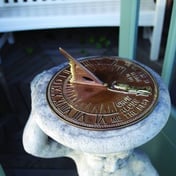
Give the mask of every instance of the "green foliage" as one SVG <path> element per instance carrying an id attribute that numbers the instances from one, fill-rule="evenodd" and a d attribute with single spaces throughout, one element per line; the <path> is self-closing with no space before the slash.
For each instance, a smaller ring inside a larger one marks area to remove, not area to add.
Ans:
<path id="1" fill-rule="evenodd" d="M 103 35 L 104 36 L 100 36 L 97 38 L 94 36 L 90 36 L 88 39 L 89 44 L 96 45 L 94 46 L 98 49 L 100 49 L 105 47 L 106 48 L 110 46 L 111 42 L 107 37 Z"/>
<path id="2" fill-rule="evenodd" d="M 25 47 L 25 51 L 28 55 L 32 55 L 34 53 L 34 49 L 31 47 L 27 47 L 26 49 Z"/>
<path id="3" fill-rule="evenodd" d="M 110 47 L 111 43 L 110 39 L 106 38 L 108 37 L 104 35 L 98 36 L 96 36 L 92 35 L 87 38 L 89 39 L 81 38 L 80 40 L 80 44 L 84 45 L 89 44 L 93 46 L 91 47 L 95 47 L 97 49 L 107 48 Z M 88 53 L 85 49 L 81 49 L 81 54 L 88 55 Z"/>
<path id="4" fill-rule="evenodd" d="M 83 49 L 81 49 L 80 53 L 83 55 L 88 56 L 89 54 L 87 50 Z"/>
<path id="5" fill-rule="evenodd" d="M 96 41 L 94 36 L 90 36 L 88 39 L 89 44 L 95 44 L 95 40 Z"/>

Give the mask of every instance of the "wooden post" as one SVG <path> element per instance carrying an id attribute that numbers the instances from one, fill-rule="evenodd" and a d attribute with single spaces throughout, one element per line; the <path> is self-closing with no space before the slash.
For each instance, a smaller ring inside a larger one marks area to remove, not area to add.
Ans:
<path id="1" fill-rule="evenodd" d="M 136 57 L 136 51 L 138 25 L 138 21 L 139 11 L 140 0 L 132 0 L 134 1 L 128 0 L 124 0 L 122 1 L 121 2 L 121 6 L 120 11 L 121 9 L 120 16 L 120 29 L 119 48 L 119 56 L 122 57 L 126 58 L 133 59 Z"/>
<path id="2" fill-rule="evenodd" d="M 173 6 L 171 19 L 170 24 L 168 36 L 166 49 L 165 54 L 163 66 L 162 73 L 162 78 L 163 78 L 165 83 L 170 87 L 171 82 L 172 80 L 172 76 L 174 65 L 176 62 L 176 17 L 176 0 L 173 1 Z"/>

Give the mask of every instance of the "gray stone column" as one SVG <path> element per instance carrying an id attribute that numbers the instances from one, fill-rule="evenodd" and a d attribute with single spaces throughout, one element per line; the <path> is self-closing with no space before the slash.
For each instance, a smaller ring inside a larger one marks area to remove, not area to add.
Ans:
<path id="1" fill-rule="evenodd" d="M 34 156 L 46 158 L 61 157 L 65 156 L 73 158 L 76 163 L 78 172 L 80 176 L 115 176 L 119 175 L 124 176 L 156 176 L 158 175 L 147 156 L 143 152 L 139 152 L 135 148 L 147 142 L 156 136 L 162 129 L 165 125 L 168 119 L 170 111 L 170 99 L 169 94 L 159 75 L 147 67 L 158 83 L 159 87 L 159 95 L 157 105 L 147 117 L 141 121 L 135 124 L 118 130 L 100 131 L 92 131 L 78 128 L 68 124 L 58 118 L 56 114 L 53 113 L 47 102 L 46 91 L 48 83 L 54 74 L 66 65 L 63 63 L 62 65 L 55 67 L 43 72 L 35 77 L 31 84 L 32 110 L 28 121 L 25 127 L 23 135 L 23 144 L 26 151 Z"/>

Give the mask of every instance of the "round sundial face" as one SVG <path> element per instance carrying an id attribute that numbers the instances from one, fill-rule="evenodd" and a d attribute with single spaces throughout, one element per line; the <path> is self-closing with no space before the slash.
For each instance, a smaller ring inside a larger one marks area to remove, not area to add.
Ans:
<path id="1" fill-rule="evenodd" d="M 69 65 L 60 70 L 53 76 L 48 85 L 47 92 L 47 99 L 50 106 L 59 118 L 75 126 L 92 130 L 106 130 L 122 128 L 133 124 L 145 118 L 152 110 L 156 103 L 158 95 L 158 89 L 155 80 L 149 72 L 141 66 L 131 61 L 114 57 L 99 57 L 95 58 L 88 58 L 79 62 L 104 83 L 104 86 L 99 86 L 88 84 L 82 84 L 71 82 L 73 76 Z M 85 77 L 84 79 L 89 82 L 89 78 Z"/>

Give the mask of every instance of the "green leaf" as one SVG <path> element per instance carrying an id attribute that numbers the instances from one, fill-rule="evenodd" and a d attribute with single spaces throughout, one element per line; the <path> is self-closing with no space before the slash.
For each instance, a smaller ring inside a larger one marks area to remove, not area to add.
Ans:
<path id="1" fill-rule="evenodd" d="M 106 40 L 105 45 L 105 47 L 109 47 L 111 43 L 111 41 L 110 40 Z"/>
<path id="2" fill-rule="evenodd" d="M 28 55 L 32 55 L 34 51 L 35 50 L 31 47 L 26 48 L 25 50 Z"/>
<path id="3" fill-rule="evenodd" d="M 104 36 L 100 36 L 99 41 L 100 43 L 104 43 L 106 41 L 106 37 Z"/>
<path id="4" fill-rule="evenodd" d="M 92 35 L 91 37 L 89 37 L 88 41 L 90 44 L 94 44 L 95 43 L 95 39 Z"/>
<path id="5" fill-rule="evenodd" d="M 96 44 L 96 48 L 99 49 L 103 48 L 102 47 L 102 44 L 98 42 Z"/>

